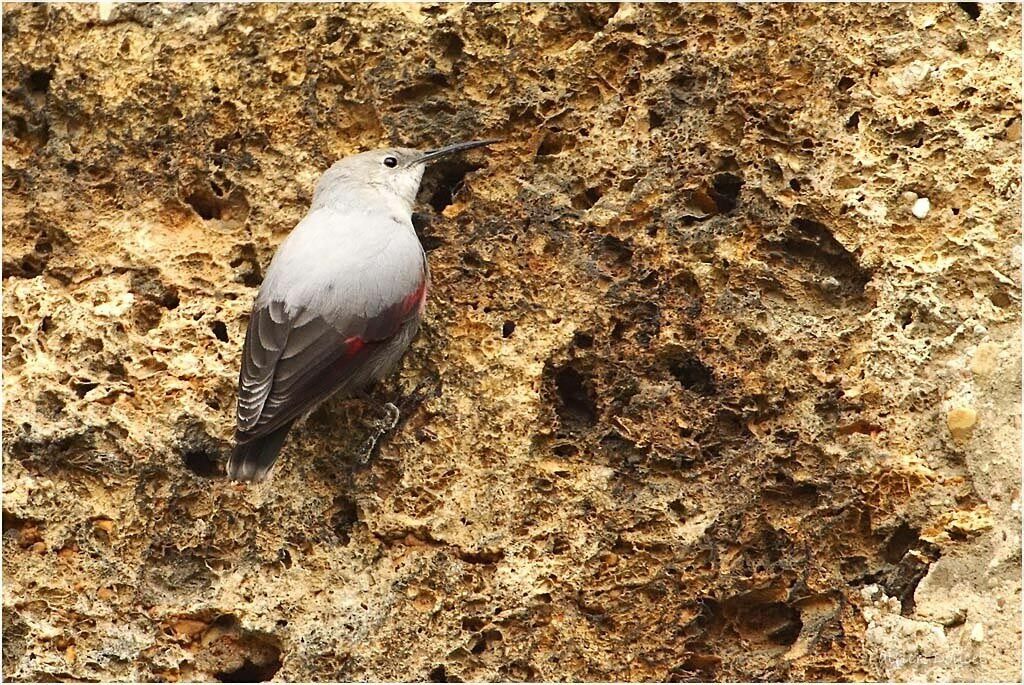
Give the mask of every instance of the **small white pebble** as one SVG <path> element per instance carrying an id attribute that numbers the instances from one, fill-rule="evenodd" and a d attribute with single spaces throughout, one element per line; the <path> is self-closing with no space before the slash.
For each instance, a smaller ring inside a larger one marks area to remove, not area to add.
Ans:
<path id="1" fill-rule="evenodd" d="M 918 199 L 913 203 L 912 210 L 913 215 L 919 219 L 922 219 L 926 217 L 930 210 L 931 206 L 929 199 L 924 197 Z"/>
<path id="2" fill-rule="evenodd" d="M 108 1 L 99 1 L 98 6 L 99 20 L 104 23 L 109 22 L 114 6 L 114 2 Z"/>
<path id="3" fill-rule="evenodd" d="M 981 623 L 976 623 L 973 627 L 970 634 L 970 639 L 974 642 L 979 643 L 983 642 L 985 638 L 985 634 L 984 627 Z"/>

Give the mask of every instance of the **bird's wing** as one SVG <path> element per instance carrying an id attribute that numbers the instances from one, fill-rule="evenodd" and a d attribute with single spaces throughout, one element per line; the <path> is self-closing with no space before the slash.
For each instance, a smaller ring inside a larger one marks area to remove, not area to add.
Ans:
<path id="1" fill-rule="evenodd" d="M 297 418 L 340 389 L 354 390 L 377 377 L 399 358 L 415 332 L 427 286 L 426 266 L 417 242 L 415 255 L 390 241 L 374 262 L 373 256 L 352 260 L 350 252 L 333 254 L 331 245 L 321 246 L 319 258 L 302 271 L 295 268 L 302 260 L 295 255 L 317 237 L 314 231 L 300 241 L 291 240 L 279 250 L 254 307 L 244 343 L 237 404 L 237 441 L 244 443 L 268 434 Z M 324 259 L 332 262 L 330 271 L 317 271 Z M 274 266 L 290 265 L 290 279 Z M 365 278 L 375 279 L 374 287 L 367 287 Z"/>

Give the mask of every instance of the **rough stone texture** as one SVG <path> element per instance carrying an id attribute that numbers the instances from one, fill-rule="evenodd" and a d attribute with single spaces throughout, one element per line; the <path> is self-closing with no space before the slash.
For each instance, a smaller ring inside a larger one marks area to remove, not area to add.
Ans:
<path id="1" fill-rule="evenodd" d="M 4 293 L 3 674 L 6 679 L 514 679 L 1019 679 L 1020 6 L 964 3 L 929 6 L 118 6 L 8 6 L 4 8 Z M 317 175 L 336 157 L 392 142 L 425 147 L 487 134 L 507 141 L 448 164 L 427 177 L 419 219 L 435 277 L 426 323 L 400 375 L 363 400 L 331 402 L 292 435 L 272 482 L 254 488 L 230 484 L 220 476 L 233 425 L 233 391 L 247 310 L 274 247 L 303 214 Z M 380 401 L 405 394 L 407 420 L 365 468 L 354 463 Z"/>

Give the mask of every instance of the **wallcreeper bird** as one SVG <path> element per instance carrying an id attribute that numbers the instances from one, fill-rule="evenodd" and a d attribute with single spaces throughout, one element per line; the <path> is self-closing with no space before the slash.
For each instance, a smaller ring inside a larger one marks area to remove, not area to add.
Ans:
<path id="1" fill-rule="evenodd" d="M 317 182 L 309 212 L 280 246 L 269 267 L 254 304 L 244 344 L 238 390 L 236 446 L 227 464 L 227 474 L 232 480 L 261 481 L 267 476 L 293 423 L 335 393 L 350 394 L 385 376 L 397 364 L 415 335 L 424 307 L 429 281 L 427 260 L 412 225 L 412 209 L 426 165 L 442 157 L 498 141 L 484 140 L 456 144 L 426 152 L 405 148 L 382 149 L 350 156 L 334 164 Z"/>

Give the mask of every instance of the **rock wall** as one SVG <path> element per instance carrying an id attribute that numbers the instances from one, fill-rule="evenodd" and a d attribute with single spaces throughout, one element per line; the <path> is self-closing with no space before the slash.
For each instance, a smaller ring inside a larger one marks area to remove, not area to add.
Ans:
<path id="1" fill-rule="evenodd" d="M 424 5 L 418 6 L 16 5 L 4 6 L 3 333 L 3 674 L 6 679 L 215 680 L 682 680 L 1011 679 L 1020 676 L 1020 6 L 962 3 L 938 5 Z M 506 141 L 436 168 L 426 179 L 416 220 L 435 275 L 425 324 L 400 373 L 363 400 L 332 401 L 292 434 L 272 482 L 247 488 L 221 477 L 233 427 L 233 391 L 248 308 L 275 247 L 304 213 L 316 178 L 338 156 L 389 144 L 429 147 L 484 135 Z M 403 396 L 406 420 L 365 466 L 359 451 L 383 400 Z"/>

